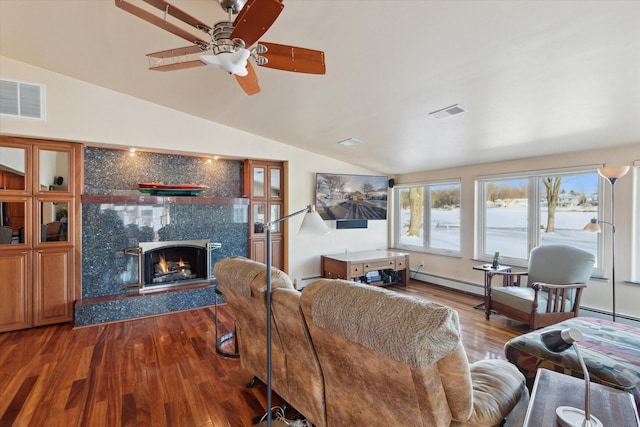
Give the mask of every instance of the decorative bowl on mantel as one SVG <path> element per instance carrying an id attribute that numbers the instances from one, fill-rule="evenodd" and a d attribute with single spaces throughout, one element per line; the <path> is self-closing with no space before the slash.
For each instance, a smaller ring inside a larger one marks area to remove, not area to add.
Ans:
<path id="1" fill-rule="evenodd" d="M 195 196 L 197 195 L 209 187 L 205 185 L 190 184 L 167 184 L 156 182 L 144 182 L 138 184 L 139 191 L 146 194 L 162 196 Z"/>

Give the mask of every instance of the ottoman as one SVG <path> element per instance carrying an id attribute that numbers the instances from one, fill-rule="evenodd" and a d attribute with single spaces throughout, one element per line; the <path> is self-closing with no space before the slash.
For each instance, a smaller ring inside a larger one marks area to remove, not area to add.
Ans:
<path id="1" fill-rule="evenodd" d="M 591 381 L 632 393 L 637 406 L 640 410 L 640 328 L 629 326 L 600 319 L 584 317 L 577 317 L 513 338 L 505 344 L 505 357 L 512 363 L 516 365 L 525 376 L 530 387 L 533 383 L 538 368 L 544 368 L 576 377 L 583 378 L 582 371 L 575 352 L 572 348 L 560 353 L 553 353 L 544 348 L 539 336 L 546 331 L 556 329 L 577 328 L 583 335 L 583 340 L 578 344 L 590 374 Z"/>

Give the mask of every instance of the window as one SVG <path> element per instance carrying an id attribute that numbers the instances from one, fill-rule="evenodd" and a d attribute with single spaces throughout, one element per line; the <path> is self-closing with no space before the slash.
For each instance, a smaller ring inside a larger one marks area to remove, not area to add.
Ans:
<path id="1" fill-rule="evenodd" d="M 538 245 L 553 244 L 568 244 L 584 249 L 596 255 L 597 260 L 601 259 L 600 244 L 600 234 L 583 231 L 584 226 L 593 218 L 600 217 L 599 197 L 602 193 L 602 186 L 595 167 L 586 169 L 544 171 L 531 174 L 482 178 L 477 180 L 478 220 L 478 235 L 476 251 L 476 258 L 490 260 L 495 252 L 500 252 L 501 259 L 505 264 L 526 266 L 529 251 Z M 601 274 L 602 268 L 596 260 L 596 274 Z"/>
<path id="2" fill-rule="evenodd" d="M 461 185 L 459 181 L 399 186 L 395 186 L 395 234 L 394 246 L 401 249 L 451 255 L 460 255 L 460 211 Z"/>

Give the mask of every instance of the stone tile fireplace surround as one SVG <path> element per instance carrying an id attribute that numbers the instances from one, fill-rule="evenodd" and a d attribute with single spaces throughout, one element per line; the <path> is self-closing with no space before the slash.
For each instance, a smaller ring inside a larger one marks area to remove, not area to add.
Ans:
<path id="1" fill-rule="evenodd" d="M 142 292 L 137 286 L 138 280 L 137 259 L 127 253 L 127 249 L 137 247 L 142 242 L 189 241 L 200 240 L 220 244 L 219 248 L 210 251 L 209 265 L 212 272 L 216 261 L 233 255 L 248 256 L 248 199 L 244 198 L 243 162 L 239 160 L 210 160 L 194 157 L 137 152 L 133 155 L 127 151 L 87 147 L 84 153 L 84 192 L 82 199 L 82 298 L 75 306 L 75 325 L 82 326 L 183 310 L 214 304 L 217 298 L 212 286 L 184 286 L 170 291 Z M 197 196 L 156 196 L 140 193 L 137 188 L 140 182 L 186 183 L 203 184 L 210 187 Z"/>

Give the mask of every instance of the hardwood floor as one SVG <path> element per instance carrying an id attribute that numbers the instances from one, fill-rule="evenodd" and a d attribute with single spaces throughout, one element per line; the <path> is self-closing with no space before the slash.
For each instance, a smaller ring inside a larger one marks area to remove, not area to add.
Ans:
<path id="1" fill-rule="evenodd" d="M 0 334 L 0 427 L 19 426 L 154 426 L 191 426 L 230 427 L 251 426 L 253 417 L 265 411 L 265 387 L 261 383 L 249 389 L 244 386 L 253 376 L 241 368 L 238 359 L 224 359 L 215 352 L 214 307 L 200 309 L 143 319 L 76 329 L 64 324 Z M 503 316 L 493 316 L 487 323 L 483 311 L 472 309 L 481 299 L 415 282 L 406 287 L 395 286 L 390 289 L 451 306 L 459 312 L 464 344 L 470 361 L 488 358 L 504 358 L 502 347 L 507 340 L 528 331 L 526 325 L 508 321 Z M 226 331 L 232 327 L 232 320 L 225 304 L 218 308 L 222 329 Z M 274 395 L 274 404 L 282 403 Z"/>

